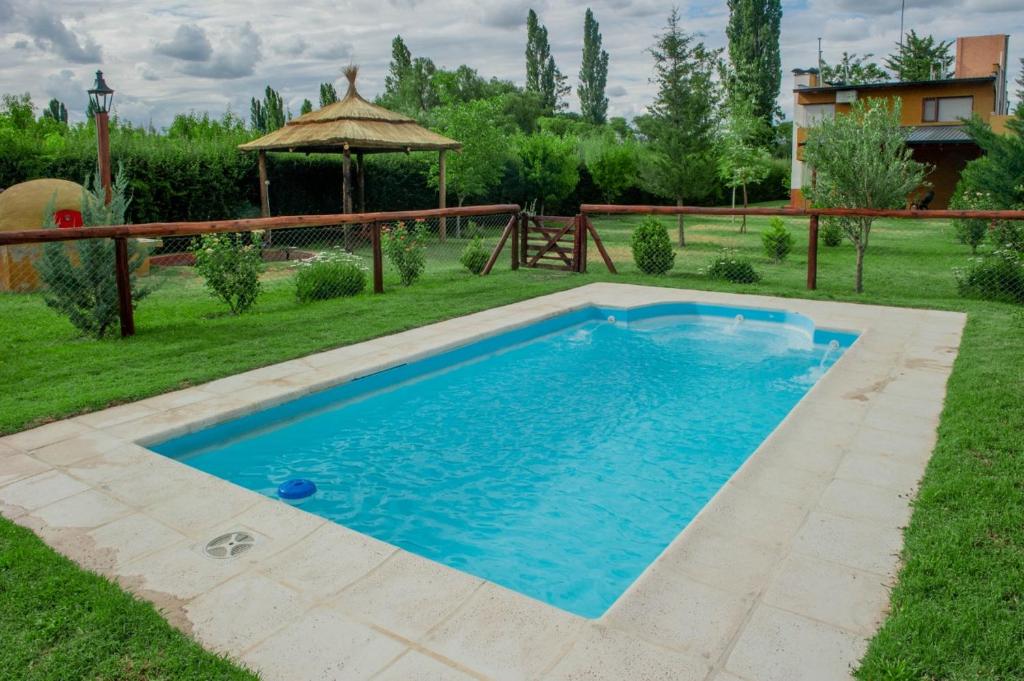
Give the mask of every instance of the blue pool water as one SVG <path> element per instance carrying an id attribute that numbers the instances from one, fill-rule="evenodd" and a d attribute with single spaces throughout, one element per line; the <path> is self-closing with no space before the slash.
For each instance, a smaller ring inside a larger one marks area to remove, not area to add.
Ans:
<path id="1" fill-rule="evenodd" d="M 158 445 L 154 450 L 270 497 L 284 480 L 308 477 L 319 490 L 302 508 L 348 527 L 586 617 L 600 616 L 689 522 L 855 338 L 853 334 L 815 330 L 808 319 L 788 313 L 673 303 L 627 310 L 587 308 L 350 383 Z"/>

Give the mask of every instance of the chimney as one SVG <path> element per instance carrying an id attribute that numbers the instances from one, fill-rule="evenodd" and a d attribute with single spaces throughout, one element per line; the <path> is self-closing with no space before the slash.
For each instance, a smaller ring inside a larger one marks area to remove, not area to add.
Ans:
<path id="1" fill-rule="evenodd" d="M 819 73 L 817 69 L 813 68 L 809 69 L 793 69 L 794 83 L 794 88 L 810 88 L 817 87 L 819 83 L 818 77 Z"/>

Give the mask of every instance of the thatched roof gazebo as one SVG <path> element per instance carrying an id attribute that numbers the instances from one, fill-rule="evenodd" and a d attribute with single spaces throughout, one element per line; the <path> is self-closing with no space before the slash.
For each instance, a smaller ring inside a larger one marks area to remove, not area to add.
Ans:
<path id="1" fill-rule="evenodd" d="M 257 151 L 260 183 L 261 211 L 263 216 L 270 216 L 266 159 L 267 151 L 317 153 L 343 153 L 342 210 L 346 213 L 353 212 L 351 156 L 355 154 L 360 211 L 365 211 L 365 183 L 364 154 L 393 152 L 434 151 L 439 152 L 439 207 L 446 207 L 445 155 L 447 151 L 461 149 L 461 143 L 424 128 L 413 119 L 368 102 L 357 93 L 355 82 L 359 67 L 349 65 L 344 72 L 349 84 L 347 93 L 341 100 L 291 120 L 282 127 L 257 139 L 238 146 L 242 151 Z"/>

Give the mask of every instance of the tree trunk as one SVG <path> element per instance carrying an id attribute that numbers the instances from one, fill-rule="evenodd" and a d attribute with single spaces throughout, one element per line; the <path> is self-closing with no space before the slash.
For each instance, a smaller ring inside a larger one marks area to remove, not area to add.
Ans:
<path id="1" fill-rule="evenodd" d="M 745 183 L 742 185 L 743 207 L 745 211 L 748 207 L 748 198 L 747 187 Z M 742 233 L 746 233 L 746 228 L 747 216 L 745 213 L 742 217 L 740 232 Z"/>
<path id="2" fill-rule="evenodd" d="M 684 216 L 681 214 L 677 214 L 678 246 L 681 248 L 685 247 L 685 239 Z M 683 198 L 677 198 L 676 203 L 677 207 L 683 206 Z"/>
<path id="3" fill-rule="evenodd" d="M 731 206 L 734 210 L 736 206 L 736 187 L 733 185 L 732 190 Z M 730 216 L 730 222 L 733 223 L 735 222 L 735 215 Z"/>
<path id="4" fill-rule="evenodd" d="M 863 263 L 866 244 L 862 240 L 857 242 L 856 247 L 856 261 L 855 284 L 855 293 L 863 293 Z"/>

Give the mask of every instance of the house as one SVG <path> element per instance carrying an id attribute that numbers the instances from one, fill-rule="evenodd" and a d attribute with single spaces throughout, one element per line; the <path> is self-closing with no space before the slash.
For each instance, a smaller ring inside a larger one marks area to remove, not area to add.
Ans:
<path id="1" fill-rule="evenodd" d="M 803 163 L 803 148 L 809 127 L 819 120 L 848 112 L 851 104 L 859 98 L 902 99 L 902 124 L 915 159 L 934 167 L 927 178 L 934 193 L 929 208 L 947 207 L 964 166 L 983 153 L 964 130 L 964 119 L 976 114 L 999 132 L 1005 124 L 1008 109 L 1006 75 L 1008 35 L 960 37 L 956 42 L 956 57 L 953 77 L 934 80 L 847 85 L 839 83 L 820 83 L 817 69 L 794 69 L 793 153 L 790 189 L 791 205 L 798 207 L 804 205 L 801 188 L 812 183 L 811 171 Z M 918 199 L 928 191 L 922 187 L 911 199 Z"/>

